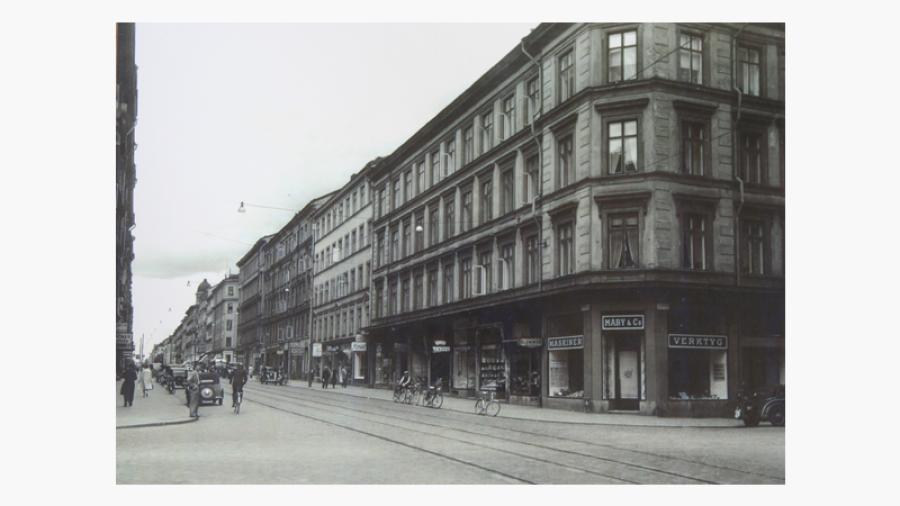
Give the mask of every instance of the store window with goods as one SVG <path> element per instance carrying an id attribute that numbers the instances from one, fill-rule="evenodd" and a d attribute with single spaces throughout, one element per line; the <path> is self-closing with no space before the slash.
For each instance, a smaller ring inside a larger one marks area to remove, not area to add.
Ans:
<path id="1" fill-rule="evenodd" d="M 582 398 L 584 394 L 584 351 L 583 318 L 581 313 L 574 313 L 548 317 L 547 322 L 548 335 L 547 340 L 549 380 L 548 391 L 550 397 Z"/>

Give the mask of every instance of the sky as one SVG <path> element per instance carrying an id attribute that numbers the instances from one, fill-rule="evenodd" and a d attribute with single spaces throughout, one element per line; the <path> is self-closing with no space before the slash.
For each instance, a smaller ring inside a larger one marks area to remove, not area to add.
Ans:
<path id="1" fill-rule="evenodd" d="M 134 337 L 138 349 L 143 335 L 145 354 L 172 333 L 194 300 L 196 287 L 204 277 L 213 285 L 229 273 L 238 273 L 236 263 L 259 237 L 275 232 L 291 218 L 292 212 L 250 207 L 246 213 L 237 213 L 240 202 L 299 210 L 313 198 L 339 188 L 371 159 L 391 153 L 512 49 L 536 25 L 517 24 L 144 24 L 136 26 L 136 63 L 138 67 L 138 123 L 136 128 L 135 257 L 133 264 Z"/>

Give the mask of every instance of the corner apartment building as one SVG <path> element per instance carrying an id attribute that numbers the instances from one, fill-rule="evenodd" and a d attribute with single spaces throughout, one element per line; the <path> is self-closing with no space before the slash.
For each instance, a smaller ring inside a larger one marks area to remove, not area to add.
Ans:
<path id="1" fill-rule="evenodd" d="M 742 382 L 755 386 L 784 384 L 784 26 L 776 24 L 599 24 L 540 24 L 506 56 L 371 172 L 374 200 L 373 317 L 367 340 L 372 385 L 388 385 L 404 368 L 463 397 L 488 388 L 508 402 L 587 411 L 625 411 L 674 416 L 722 415 Z"/>
<path id="2" fill-rule="evenodd" d="M 261 247 L 260 251 L 263 261 L 260 273 L 262 280 L 263 333 L 262 350 L 259 363 L 273 367 L 280 367 L 293 379 L 300 379 L 306 370 L 312 290 L 313 234 L 313 214 L 328 198 L 331 194 L 312 200 Z"/>
<path id="3" fill-rule="evenodd" d="M 210 358 L 223 360 L 227 363 L 235 361 L 238 310 L 240 287 L 239 277 L 236 273 L 226 277 L 210 290 L 208 299 L 206 304 L 207 318 L 209 322 L 209 349 L 207 353 Z"/>
<path id="4" fill-rule="evenodd" d="M 324 366 L 333 371 L 345 365 L 355 382 L 364 382 L 367 374 L 368 362 L 362 331 L 370 322 L 369 290 L 371 275 L 371 256 L 370 237 L 372 214 L 369 175 L 379 164 L 381 159 L 377 158 L 369 163 L 319 207 L 312 217 L 316 225 L 313 329 L 315 338 L 312 355 L 316 375 L 320 376 Z"/>
<path id="5" fill-rule="evenodd" d="M 192 361 L 200 360 L 205 358 L 211 350 L 212 344 L 212 319 L 209 300 L 211 295 L 211 284 L 205 279 L 199 284 L 195 294 L 195 301 L 193 313 L 193 326 L 188 328 L 193 329 L 193 337 L 194 345 L 190 356 Z"/>
<path id="6" fill-rule="evenodd" d="M 239 299 L 237 325 L 237 344 L 236 361 L 242 363 L 246 366 L 253 365 L 258 369 L 263 339 L 263 327 L 262 323 L 263 305 L 262 277 L 260 275 L 263 264 L 262 247 L 273 237 L 269 235 L 259 239 L 253 246 L 237 263 L 239 270 Z"/>

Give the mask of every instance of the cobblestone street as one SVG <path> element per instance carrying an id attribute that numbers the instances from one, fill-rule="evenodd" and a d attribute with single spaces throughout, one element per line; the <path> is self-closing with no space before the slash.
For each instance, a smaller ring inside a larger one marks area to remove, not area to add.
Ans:
<path id="1" fill-rule="evenodd" d="M 647 426 L 601 423 L 570 423 L 507 417 L 488 418 L 452 409 L 435 409 L 397 404 L 385 399 L 360 397 L 341 390 L 322 391 L 316 388 L 264 386 L 255 383 L 247 385 L 242 414 L 235 416 L 228 405 L 202 407 L 198 423 L 117 430 L 117 483 L 191 483 L 398 484 L 657 483 L 784 483 L 784 429 L 765 426 L 756 428 Z M 450 398 L 448 404 L 470 402 Z M 600 421 L 617 415 L 598 415 Z"/>

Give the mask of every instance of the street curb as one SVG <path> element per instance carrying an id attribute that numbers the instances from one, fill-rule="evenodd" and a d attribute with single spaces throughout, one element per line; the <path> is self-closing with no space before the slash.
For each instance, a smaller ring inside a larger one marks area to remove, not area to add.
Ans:
<path id="1" fill-rule="evenodd" d="M 199 420 L 199 416 L 195 418 L 190 418 L 183 420 L 150 423 L 129 425 L 116 426 L 116 430 L 123 429 L 138 428 L 153 427 L 162 426 L 183 424 L 196 422 Z"/>
<path id="2" fill-rule="evenodd" d="M 666 425 L 644 424 L 611 423 L 607 422 L 580 422 L 542 419 L 538 418 L 526 418 L 505 416 L 501 414 L 491 418 L 504 418 L 510 420 L 533 421 L 537 422 L 587 426 L 606 426 L 629 427 L 656 428 L 724 429 L 744 428 L 741 424 L 719 426 L 697 425 Z M 389 402 L 390 400 L 377 397 L 347 393 L 343 393 L 339 395 L 345 395 L 360 398 Z M 451 411 L 476 416 L 481 416 L 471 412 L 449 408 L 445 408 Z M 287 387 L 313 389 L 302 385 L 297 386 L 288 384 Z"/>

